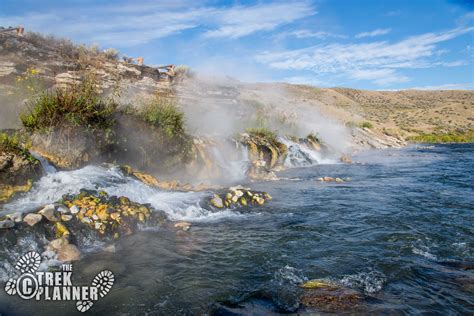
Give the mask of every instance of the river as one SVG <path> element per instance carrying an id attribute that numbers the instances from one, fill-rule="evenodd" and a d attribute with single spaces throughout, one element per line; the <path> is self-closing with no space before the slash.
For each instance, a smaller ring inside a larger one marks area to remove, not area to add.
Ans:
<path id="1" fill-rule="evenodd" d="M 115 252 L 104 251 L 102 243 L 93 241 L 84 247 L 85 257 L 74 265 L 74 281 L 86 285 L 102 268 L 113 271 L 116 281 L 110 293 L 96 303 L 87 313 L 91 315 L 115 314 L 124 315 L 194 315 L 268 315 L 282 313 L 310 312 L 299 305 L 302 290 L 297 285 L 309 279 L 327 279 L 362 293 L 361 313 L 426 314 L 474 314 L 474 144 L 464 144 L 361 152 L 353 157 L 354 164 L 325 163 L 285 170 L 278 175 L 283 180 L 242 184 L 270 193 L 274 198 L 263 206 L 213 212 L 201 206 L 199 202 L 207 193 L 165 192 L 150 188 L 135 180 L 125 178 L 116 168 L 90 166 L 74 171 L 52 172 L 42 178 L 30 193 L 10 203 L 7 208 L 27 209 L 57 200 L 63 194 L 82 188 L 104 190 L 111 194 L 120 194 L 165 211 L 171 220 L 186 220 L 192 222 L 191 231 L 181 234 L 171 227 L 150 227 L 116 242 Z M 17 297 L 10 297 L 2 290 L 0 294 L 0 315 L 61 315 L 77 313 L 74 302 L 24 301 Z M 26 237 L 13 248 L 3 247 L 0 251 L 0 276 L 4 281 L 12 271 L 16 258 L 27 250 L 35 250 L 35 241 Z M 316 179 L 323 176 L 340 177 L 347 180 L 343 183 L 324 183 Z"/>

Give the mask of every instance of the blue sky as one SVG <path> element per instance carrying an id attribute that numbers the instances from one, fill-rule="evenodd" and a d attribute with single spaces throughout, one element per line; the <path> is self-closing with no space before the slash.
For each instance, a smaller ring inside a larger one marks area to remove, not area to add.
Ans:
<path id="1" fill-rule="evenodd" d="M 342 86 L 366 89 L 403 89 L 407 88 L 442 89 L 474 89 L 474 5 L 472 0 L 405 0 L 370 1 L 366 0 L 262 1 L 94 1 L 0 0 L 0 26 L 23 25 L 26 29 L 70 38 L 77 42 L 96 44 L 103 48 L 114 47 L 129 56 L 143 56 L 147 64 L 158 65 L 171 63 L 188 65 L 202 72 L 225 74 L 247 81 L 281 81 L 310 84 L 325 87 Z"/>

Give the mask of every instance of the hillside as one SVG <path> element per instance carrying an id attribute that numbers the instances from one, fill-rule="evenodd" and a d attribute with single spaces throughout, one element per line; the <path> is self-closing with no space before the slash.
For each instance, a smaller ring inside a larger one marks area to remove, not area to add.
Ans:
<path id="1" fill-rule="evenodd" d="M 474 91 L 368 91 L 345 88 L 319 88 L 301 85 L 279 84 L 247 84 L 235 80 L 186 77 L 172 83 L 164 79 L 157 69 L 144 65 L 139 65 L 120 60 L 118 51 L 110 50 L 101 51 L 96 47 L 75 44 L 67 40 L 46 37 L 35 33 L 26 33 L 24 37 L 18 37 L 13 34 L 0 34 L 0 97 L 1 107 L 0 128 L 20 128 L 18 115 L 24 108 L 24 100 L 30 98 L 36 91 L 56 86 L 69 85 L 77 81 L 84 71 L 93 71 L 104 95 L 117 94 L 122 105 L 127 105 L 138 95 L 152 95 L 157 93 L 178 97 L 180 105 L 186 112 L 188 128 L 199 134 L 230 134 L 244 130 L 251 119 L 260 120 L 254 113 L 261 113 L 271 128 L 287 133 L 300 134 L 315 132 L 324 135 L 325 129 L 312 127 L 308 128 L 294 127 L 304 121 L 310 126 L 312 119 L 319 126 L 341 124 L 347 126 L 347 131 L 341 132 L 342 128 L 338 128 L 338 133 L 349 132 L 353 138 L 352 143 L 375 147 L 398 146 L 404 143 L 394 139 L 405 140 L 421 135 L 449 133 L 462 134 L 472 134 L 474 115 Z M 214 131 L 203 130 L 202 126 L 209 124 L 216 126 Z M 225 117 L 227 121 L 222 130 L 216 122 Z M 211 117 L 210 112 L 218 113 Z M 228 113 L 233 113 L 229 120 Z M 369 139 L 382 140 L 373 142 Z"/>
<path id="2" fill-rule="evenodd" d="M 402 91 L 368 91 L 345 88 L 322 89 L 303 86 L 292 86 L 291 88 L 296 94 L 301 95 L 310 100 L 317 100 L 325 111 L 332 113 L 347 121 L 352 118 L 356 121 L 370 121 L 375 127 L 407 137 L 423 133 L 449 132 L 454 130 L 467 131 L 474 129 L 474 91 L 459 90 L 435 91 L 408 90 Z"/>

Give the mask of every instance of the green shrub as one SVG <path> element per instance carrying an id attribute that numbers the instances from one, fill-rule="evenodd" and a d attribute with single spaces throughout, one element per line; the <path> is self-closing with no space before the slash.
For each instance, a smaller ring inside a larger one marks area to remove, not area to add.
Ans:
<path id="1" fill-rule="evenodd" d="M 21 143 L 17 134 L 9 135 L 8 133 L 2 132 L 4 133 L 0 133 L 0 152 L 4 152 L 17 154 L 21 155 L 28 160 L 32 162 L 38 163 L 37 161 L 30 153 L 27 149 L 23 147 Z"/>
<path id="2" fill-rule="evenodd" d="M 67 125 L 74 126 L 80 126 L 90 130 L 103 129 L 101 130 L 109 129 L 113 124 L 112 114 L 116 104 L 111 100 L 101 98 L 95 87 L 95 83 L 90 80 L 86 79 L 78 84 L 61 88 L 57 88 L 51 91 L 45 91 L 27 103 L 27 111 L 20 114 L 20 119 L 25 128 L 29 131 L 47 131 Z"/>
<path id="3" fill-rule="evenodd" d="M 21 148 L 17 135 L 15 135 L 11 136 L 6 133 L 0 133 L 0 151 L 5 152 L 18 152 Z"/>
<path id="4" fill-rule="evenodd" d="M 171 98 L 158 96 L 147 102 L 139 112 L 139 115 L 148 123 L 155 127 L 159 128 L 166 136 L 170 138 L 183 135 L 185 134 L 185 120 L 184 113 L 179 109 L 175 100 Z"/>
<path id="5" fill-rule="evenodd" d="M 428 134 L 422 133 L 422 134 L 411 137 L 408 139 L 414 142 L 427 143 L 470 143 L 474 142 L 474 130 L 469 130 L 467 131 L 453 131 L 444 133 L 438 132 L 439 133 Z"/>
<path id="6" fill-rule="evenodd" d="M 256 136 L 264 138 L 271 142 L 277 142 L 277 136 L 274 132 L 269 129 L 265 127 L 258 127 L 254 128 L 247 128 L 246 131 L 250 136 Z"/>
<path id="7" fill-rule="evenodd" d="M 367 121 L 360 123 L 359 127 L 360 126 L 362 128 L 366 128 L 370 129 L 373 128 L 373 124 Z"/>

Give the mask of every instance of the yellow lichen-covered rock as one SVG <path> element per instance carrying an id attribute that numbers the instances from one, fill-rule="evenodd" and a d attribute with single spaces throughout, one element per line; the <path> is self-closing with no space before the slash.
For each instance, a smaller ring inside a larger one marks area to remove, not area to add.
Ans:
<path id="1" fill-rule="evenodd" d="M 31 189 L 32 185 L 32 181 L 30 179 L 26 184 L 22 185 L 6 185 L 0 184 L 0 203 L 5 202 L 9 200 L 17 193 L 23 192 L 27 192 Z"/>
<path id="2" fill-rule="evenodd" d="M 224 206 L 223 200 L 217 195 L 215 194 L 213 198 L 212 198 L 210 202 L 212 206 L 216 207 L 217 208 L 223 208 Z"/>
<path id="3" fill-rule="evenodd" d="M 70 234 L 70 232 L 66 226 L 60 222 L 56 222 L 55 225 L 56 231 L 56 235 L 58 238 L 71 235 Z"/>
<path id="4" fill-rule="evenodd" d="M 331 281 L 320 279 L 312 279 L 314 280 L 310 280 L 301 284 L 300 285 L 301 288 L 308 289 L 327 288 L 335 288 L 339 286 L 335 283 Z"/>
<path id="5" fill-rule="evenodd" d="M 220 197 L 217 193 L 211 198 L 209 200 L 209 204 L 215 207 L 215 205 L 221 206 L 221 204 L 217 204 L 216 205 L 217 201 L 222 201 L 222 206 L 229 207 L 244 206 L 248 206 L 250 202 L 251 204 L 264 205 L 265 201 L 273 198 L 266 192 L 252 192 L 249 188 L 245 188 L 241 186 L 235 186 L 229 188 L 229 192 L 223 193 Z"/>

